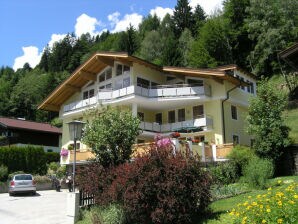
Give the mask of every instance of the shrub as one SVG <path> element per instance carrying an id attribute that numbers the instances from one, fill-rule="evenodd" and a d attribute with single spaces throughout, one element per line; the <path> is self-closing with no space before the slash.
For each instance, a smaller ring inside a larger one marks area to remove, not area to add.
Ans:
<path id="1" fill-rule="evenodd" d="M 123 198 L 123 205 L 129 221 L 139 223 L 190 223 L 194 214 L 198 212 L 203 212 L 208 205 L 210 200 L 210 178 L 207 172 L 203 171 L 196 160 L 190 157 L 184 156 L 180 153 L 173 155 L 172 148 L 168 149 L 164 148 L 152 148 L 147 156 L 137 157 L 133 163 L 120 165 L 115 171 L 116 175 L 116 179 L 112 183 L 108 193 L 115 199 Z"/>
<path id="2" fill-rule="evenodd" d="M 225 162 L 220 162 L 218 163 L 214 166 L 209 169 L 211 173 L 213 181 L 218 184 L 222 185 L 223 184 L 228 184 L 236 182 L 239 178 L 239 172 L 237 164 L 233 161 L 229 161 Z"/>
<path id="3" fill-rule="evenodd" d="M 120 165 L 116 167 L 105 168 L 95 163 L 79 170 L 77 183 L 83 188 L 90 193 L 94 193 L 96 202 L 101 205 L 112 203 L 116 203 L 122 205 L 129 223 L 191 223 L 194 214 L 205 211 L 211 199 L 210 190 L 211 178 L 208 172 L 202 170 L 198 161 L 187 154 L 182 155 L 180 152 L 173 154 L 172 147 L 164 148 L 156 148 L 157 145 L 149 150 L 148 154 L 141 156 L 137 156 L 133 162 Z"/>
<path id="4" fill-rule="evenodd" d="M 22 174 L 26 173 L 23 171 L 16 171 L 12 173 L 11 172 L 8 176 L 8 179 L 11 180 L 12 179 L 14 175 L 18 174 Z"/>
<path id="5" fill-rule="evenodd" d="M 58 162 L 60 161 L 60 157 L 59 153 L 55 152 L 46 152 L 45 154 L 46 160 L 46 164 L 48 164 L 52 162 Z"/>
<path id="6" fill-rule="evenodd" d="M 264 159 L 258 158 L 254 158 L 249 161 L 248 165 L 244 168 L 244 173 L 243 180 L 249 184 L 251 186 L 257 188 L 265 188 L 267 183 L 268 179 L 272 177 L 274 172 L 274 166 L 271 160 Z"/>
<path id="7" fill-rule="evenodd" d="M 253 150 L 248 147 L 238 145 L 234 147 L 231 152 L 228 156 L 229 159 L 234 162 L 237 167 L 237 175 L 239 176 L 243 176 L 243 172 L 244 168 L 252 158 L 256 157 L 256 156 Z"/>
<path id="8" fill-rule="evenodd" d="M 8 170 L 7 166 L 3 165 L 1 165 L 0 168 L 0 181 L 6 181 L 8 176 Z"/>
<path id="9" fill-rule="evenodd" d="M 31 146 L 21 147 L 12 146 L 10 147 L 0 147 L 0 164 L 5 164 L 8 168 L 8 172 L 14 172 L 20 170 L 22 170 L 27 173 L 37 174 L 41 174 L 42 175 L 46 173 L 46 164 L 45 153 L 42 147 L 35 147 Z"/>
<path id="10" fill-rule="evenodd" d="M 288 186 L 280 188 L 279 190 L 275 192 L 270 188 L 268 189 L 267 193 L 258 195 L 253 199 L 250 195 L 248 198 L 243 204 L 241 203 L 229 213 L 234 219 L 234 223 L 238 224 L 243 223 L 297 223 L 298 219 L 298 183 L 293 183 Z"/>
<path id="11" fill-rule="evenodd" d="M 44 176 L 36 175 L 35 174 L 34 179 L 38 184 L 41 183 L 47 183 L 51 182 L 51 180 L 48 176 Z"/>

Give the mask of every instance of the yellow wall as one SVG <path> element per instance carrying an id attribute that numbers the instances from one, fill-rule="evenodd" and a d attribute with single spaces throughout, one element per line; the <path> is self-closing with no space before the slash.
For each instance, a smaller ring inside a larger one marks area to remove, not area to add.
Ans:
<path id="1" fill-rule="evenodd" d="M 227 143 L 231 143 L 233 142 L 232 135 L 234 134 L 239 136 L 239 140 L 241 145 L 250 145 L 250 136 L 246 133 L 245 128 L 246 128 L 246 124 L 245 120 L 247 115 L 247 108 L 232 103 L 228 101 L 227 100 L 224 104 L 225 114 L 225 123 L 226 129 L 225 127 L 226 133 L 226 141 Z M 237 120 L 232 119 L 231 112 L 231 105 L 236 106 L 237 110 Z"/>
<path id="2" fill-rule="evenodd" d="M 133 66 L 132 72 L 133 78 L 132 76 L 133 83 L 137 83 L 137 77 L 139 77 L 155 82 L 160 84 L 164 84 L 166 79 L 166 75 L 163 73 L 145 66 L 141 65 L 137 63 L 134 63 Z"/>

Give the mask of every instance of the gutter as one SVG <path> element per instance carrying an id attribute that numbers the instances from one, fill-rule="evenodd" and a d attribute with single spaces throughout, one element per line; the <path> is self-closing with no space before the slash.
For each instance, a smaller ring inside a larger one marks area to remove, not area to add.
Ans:
<path id="1" fill-rule="evenodd" d="M 224 106 L 224 102 L 226 102 L 230 97 L 230 92 L 231 92 L 237 88 L 241 86 L 242 81 L 240 79 L 239 82 L 240 80 L 239 84 L 228 90 L 226 94 L 226 98 L 223 100 L 222 101 L 221 110 L 222 108 L 222 117 L 223 133 L 223 144 L 226 144 L 226 135 L 225 120 Z"/>

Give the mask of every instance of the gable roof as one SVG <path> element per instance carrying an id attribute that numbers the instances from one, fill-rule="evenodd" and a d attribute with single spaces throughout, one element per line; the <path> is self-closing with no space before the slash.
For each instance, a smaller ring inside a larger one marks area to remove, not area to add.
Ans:
<path id="1" fill-rule="evenodd" d="M 61 129 L 46 123 L 42 123 L 24 120 L 1 117 L 0 118 L 0 125 L 5 127 L 6 128 L 23 129 L 36 131 L 54 133 L 59 134 L 63 134 L 62 133 Z"/>
<path id="2" fill-rule="evenodd" d="M 53 111 L 59 111 L 61 105 L 70 97 L 76 92 L 80 92 L 81 88 L 85 85 L 90 81 L 96 81 L 97 75 L 102 70 L 107 66 L 114 66 L 114 61 L 118 61 L 124 64 L 131 66 L 135 63 L 137 63 L 155 70 L 162 72 L 166 74 L 175 74 L 187 76 L 191 76 L 208 78 L 212 78 L 220 81 L 227 80 L 235 84 L 246 85 L 246 83 L 229 74 L 228 71 L 236 69 L 235 65 L 228 67 L 224 68 L 206 69 L 198 69 L 178 67 L 162 67 L 149 62 L 134 56 L 131 56 L 124 52 L 97 52 L 92 55 L 87 61 L 80 66 L 61 84 L 38 106 L 38 109 Z"/>

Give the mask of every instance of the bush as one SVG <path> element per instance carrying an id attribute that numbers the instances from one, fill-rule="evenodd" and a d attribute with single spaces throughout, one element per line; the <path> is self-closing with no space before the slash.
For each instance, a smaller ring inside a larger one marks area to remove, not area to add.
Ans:
<path id="1" fill-rule="evenodd" d="M 191 223 L 194 214 L 205 211 L 211 199 L 210 190 L 211 178 L 208 173 L 202 170 L 198 161 L 188 155 L 183 155 L 180 153 L 172 154 L 172 148 L 160 148 L 152 147 L 146 155 L 136 157 L 134 161 L 130 163 L 126 163 L 113 168 L 112 167 L 105 169 L 98 165 L 93 164 L 87 168 L 80 169 L 78 183 L 80 187 L 91 193 L 94 192 L 96 196 L 96 203 L 103 204 L 116 203 L 122 205 L 129 223 Z"/>
<path id="2" fill-rule="evenodd" d="M 14 175 L 18 174 L 22 174 L 26 173 L 23 171 L 16 171 L 12 173 L 11 172 L 8 176 L 8 179 L 11 180 L 12 179 Z"/>
<path id="3" fill-rule="evenodd" d="M 22 170 L 27 173 L 38 174 L 42 175 L 46 173 L 46 164 L 45 153 L 42 147 L 35 147 L 31 146 L 21 147 L 12 146 L 10 147 L 0 147 L 0 164 L 3 164 L 8 167 L 8 171 L 9 173 L 14 172 L 20 170 Z"/>
<path id="4" fill-rule="evenodd" d="M 6 181 L 8 177 L 8 170 L 7 166 L 3 165 L 1 165 L 0 168 L 0 181 Z"/>
<path id="5" fill-rule="evenodd" d="M 46 159 L 46 163 L 48 164 L 52 162 L 60 162 L 60 154 L 56 152 L 47 152 L 45 153 Z"/>
<path id="6" fill-rule="evenodd" d="M 228 161 L 226 162 L 220 162 L 218 163 L 214 166 L 209 169 L 211 173 L 213 181 L 218 184 L 221 185 L 228 184 L 236 182 L 239 178 L 239 170 L 237 164 L 233 161 Z"/>
<path id="7" fill-rule="evenodd" d="M 275 192 L 271 190 L 271 188 L 268 189 L 267 193 L 258 195 L 254 198 L 249 197 L 243 204 L 241 203 L 229 213 L 233 218 L 234 223 L 238 224 L 243 223 L 297 223 L 298 219 L 298 183 L 293 183 L 288 186 L 280 188 L 279 190 Z"/>
<path id="8" fill-rule="evenodd" d="M 48 176 L 44 176 L 36 175 L 35 174 L 34 179 L 37 183 L 37 184 L 42 183 L 50 183 L 51 181 L 51 180 Z"/>
<path id="9" fill-rule="evenodd" d="M 248 183 L 251 186 L 255 188 L 259 188 L 264 189 L 268 180 L 268 179 L 272 177 L 274 172 L 274 166 L 271 160 L 264 159 L 258 158 L 254 158 L 249 161 L 248 165 L 244 168 L 244 172 L 243 181 Z"/>
<path id="10" fill-rule="evenodd" d="M 256 157 L 254 150 L 248 147 L 238 145 L 236 146 L 235 146 L 231 152 L 227 157 L 232 161 L 233 161 L 237 168 L 237 176 L 243 176 L 243 172 L 245 165 L 246 167 L 248 163 L 251 159 Z"/>

